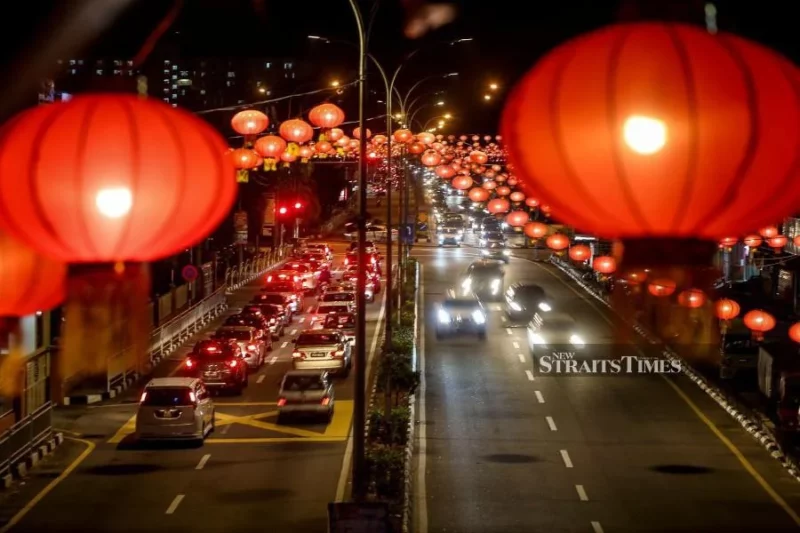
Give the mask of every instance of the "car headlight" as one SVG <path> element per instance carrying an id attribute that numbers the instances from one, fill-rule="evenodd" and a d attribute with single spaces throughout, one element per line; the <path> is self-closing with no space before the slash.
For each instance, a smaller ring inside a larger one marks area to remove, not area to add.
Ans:
<path id="1" fill-rule="evenodd" d="M 575 346 L 581 346 L 581 347 L 585 345 L 585 343 L 581 337 L 575 334 L 572 334 L 570 338 L 570 343 L 574 345 Z"/>
<path id="2" fill-rule="evenodd" d="M 491 285 L 492 289 L 496 290 L 500 285 L 501 281 L 500 279 L 494 279 L 493 281 L 492 279 Z"/>
<path id="3" fill-rule="evenodd" d="M 522 307 L 517 303 L 513 301 L 509 303 L 509 305 L 513 311 L 521 311 L 522 309 Z"/>
<path id="4" fill-rule="evenodd" d="M 467 278 L 461 283 L 462 288 L 467 289 L 469 289 L 471 286 L 471 282 L 472 282 L 471 278 Z"/>
<path id="5" fill-rule="evenodd" d="M 528 336 L 531 343 L 533 344 L 544 345 L 546 344 L 545 340 L 541 335 L 537 333 L 529 332 Z"/>
<path id="6" fill-rule="evenodd" d="M 475 310 L 472 314 L 473 320 L 474 320 L 476 324 L 484 324 L 486 320 L 484 315 L 482 311 L 478 310 Z"/>
<path id="7" fill-rule="evenodd" d="M 488 256 L 491 253 L 487 250 L 482 250 L 482 255 Z"/>
<path id="8" fill-rule="evenodd" d="M 538 307 L 541 311 L 548 312 L 552 310 L 551 306 L 544 302 L 542 302 L 538 304 Z"/>
<path id="9" fill-rule="evenodd" d="M 438 319 L 440 323 L 449 323 L 450 321 L 450 316 L 448 312 L 442 309 L 441 308 L 438 312 Z"/>
<path id="10" fill-rule="evenodd" d="M 502 251 L 503 255 L 508 256 L 510 255 L 510 251 L 508 250 L 504 250 Z"/>

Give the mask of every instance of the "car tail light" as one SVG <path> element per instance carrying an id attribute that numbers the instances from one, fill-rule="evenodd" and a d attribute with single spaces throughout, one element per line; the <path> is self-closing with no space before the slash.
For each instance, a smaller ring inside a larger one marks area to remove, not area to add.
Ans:
<path id="1" fill-rule="evenodd" d="M 233 359 L 229 361 L 228 364 L 231 368 L 236 368 L 238 361 L 235 359 Z"/>
<path id="2" fill-rule="evenodd" d="M 273 276 L 271 275 L 270 274 L 267 278 L 267 283 L 272 282 Z"/>
<path id="3" fill-rule="evenodd" d="M 192 359 L 188 358 L 187 357 L 185 361 L 185 365 L 187 368 L 191 368 L 194 366 L 194 362 Z"/>
<path id="4" fill-rule="evenodd" d="M 217 351 L 217 347 L 215 346 L 209 346 L 205 348 L 206 351 L 211 352 L 215 352 Z"/>
<path id="5" fill-rule="evenodd" d="M 286 405 L 286 398 L 282 397 L 278 399 L 277 406 L 280 407 Z"/>
<path id="6" fill-rule="evenodd" d="M 253 351 L 257 350 L 257 346 L 253 344 L 249 344 L 247 347 L 248 350 Z"/>
<path id="7" fill-rule="evenodd" d="M 295 351 L 292 353 L 292 357 L 294 358 L 298 358 L 302 357 L 302 353 L 299 351 Z"/>
<path id="8" fill-rule="evenodd" d="M 322 398 L 321 403 L 322 406 L 326 406 L 329 405 L 330 401 L 330 398 L 326 396 Z"/>
<path id="9" fill-rule="evenodd" d="M 142 403 L 146 400 L 147 396 L 147 392 L 145 391 L 144 391 L 141 396 L 140 399 L 140 403 Z"/>

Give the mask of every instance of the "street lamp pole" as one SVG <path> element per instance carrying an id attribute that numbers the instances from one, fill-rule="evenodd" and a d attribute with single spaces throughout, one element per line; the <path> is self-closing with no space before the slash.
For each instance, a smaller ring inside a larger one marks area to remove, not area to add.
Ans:
<path id="1" fill-rule="evenodd" d="M 367 42 L 363 18 L 356 0 L 349 0 L 357 25 L 359 37 L 359 87 L 358 126 L 361 133 L 360 138 L 359 172 L 358 181 L 358 247 L 356 305 L 355 366 L 353 434 L 352 489 L 353 500 L 362 501 L 366 495 L 365 429 L 366 425 L 366 302 L 366 234 L 367 212 L 367 140 L 365 118 Z"/>

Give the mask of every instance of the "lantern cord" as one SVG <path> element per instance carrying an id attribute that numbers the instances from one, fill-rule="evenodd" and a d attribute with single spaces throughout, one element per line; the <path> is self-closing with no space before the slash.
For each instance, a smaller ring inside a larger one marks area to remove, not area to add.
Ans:
<path id="1" fill-rule="evenodd" d="M 222 111 L 230 111 L 252 107 L 258 105 L 273 103 L 295 98 L 317 94 L 331 91 L 331 87 L 327 87 L 318 89 L 303 93 L 296 93 L 275 98 L 230 106 L 197 111 L 196 114 L 204 114 Z M 337 89 L 341 89 L 357 85 L 360 80 L 354 80 L 338 86 Z"/>
<path id="2" fill-rule="evenodd" d="M 153 50 L 158 42 L 174 23 L 178 16 L 183 6 L 183 0 L 175 0 L 174 4 L 155 29 L 148 37 L 133 60 L 133 66 L 137 67 L 141 66 Z"/>

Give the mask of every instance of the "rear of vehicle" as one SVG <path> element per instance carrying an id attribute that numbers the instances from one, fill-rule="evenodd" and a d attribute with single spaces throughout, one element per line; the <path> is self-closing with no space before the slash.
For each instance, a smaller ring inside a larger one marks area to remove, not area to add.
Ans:
<path id="1" fill-rule="evenodd" d="M 365 288 L 365 296 L 367 300 L 371 302 L 375 300 L 375 295 L 379 293 L 381 288 L 380 282 L 380 278 L 376 272 L 367 269 L 367 276 Z M 357 265 L 352 265 L 346 269 L 342 275 L 342 280 L 347 283 L 352 283 L 355 287 L 358 277 L 358 272 Z"/>
<path id="2" fill-rule="evenodd" d="M 242 354 L 231 349 L 220 349 L 209 347 L 192 353 L 184 360 L 184 368 L 188 371 L 192 372 L 195 377 L 201 378 L 208 389 L 231 391 L 240 395 L 247 384 L 247 364 Z"/>
<path id="3" fill-rule="evenodd" d="M 345 313 L 355 312 L 355 305 L 348 302 L 320 302 L 312 311 L 310 319 L 312 324 L 325 322 L 324 321 L 329 314 Z"/>
<path id="4" fill-rule="evenodd" d="M 352 347 L 355 340 L 356 318 L 355 313 L 338 313 L 329 315 L 325 318 L 324 322 L 320 323 L 318 329 L 333 330 L 338 331 L 344 336 L 345 340 L 349 341 Z"/>
<path id="5" fill-rule="evenodd" d="M 296 292 L 303 293 L 303 287 L 302 278 L 299 272 L 282 269 L 283 270 L 269 272 L 265 278 L 265 285 L 262 290 L 272 289 L 268 292 Z M 282 287 L 277 291 L 275 287 Z"/>
<path id="6" fill-rule="evenodd" d="M 346 375 L 349 371 L 351 360 L 351 352 L 349 343 L 344 335 L 336 329 L 306 330 L 297 338 L 292 355 L 293 359 L 293 368 L 297 370 L 324 370 Z"/>
<path id="7" fill-rule="evenodd" d="M 137 412 L 135 430 L 137 440 L 203 440 L 208 432 L 213 430 L 214 409 L 213 404 L 199 380 L 188 378 L 157 378 L 150 381 L 143 391 Z"/>
<path id="8" fill-rule="evenodd" d="M 246 306 L 242 310 L 242 314 L 250 314 L 257 310 L 259 314 L 263 315 L 269 324 L 270 333 L 275 340 L 283 335 L 285 326 L 287 322 L 287 317 L 283 306 L 272 304 L 251 304 Z"/>
<path id="9" fill-rule="evenodd" d="M 213 337 L 218 338 L 236 341 L 243 354 L 248 367 L 253 370 L 260 368 L 263 364 L 266 356 L 267 346 L 254 327 L 230 326 L 219 328 Z"/>
<path id="10" fill-rule="evenodd" d="M 301 298 L 297 296 L 297 293 L 291 292 L 273 292 L 262 289 L 264 292 L 253 297 L 252 303 L 257 304 L 271 304 L 280 305 L 288 311 L 287 324 L 291 321 L 292 315 L 299 312 L 301 308 Z"/>
<path id="11" fill-rule="evenodd" d="M 319 297 L 319 303 L 343 303 L 352 305 L 356 305 L 356 293 L 354 292 L 334 291 L 336 292 L 327 292 Z"/>
<path id="12" fill-rule="evenodd" d="M 307 416 L 325 416 L 329 421 L 333 418 L 335 398 L 332 384 L 327 372 L 310 370 L 301 371 L 295 370 L 287 372 L 282 381 L 277 404 L 278 408 L 278 422 L 280 423 L 288 417 L 300 415 Z"/>
<path id="13" fill-rule="evenodd" d="M 527 333 L 530 352 L 533 354 L 536 349 L 540 349 L 560 351 L 573 351 L 582 350 L 586 344 L 576 322 L 569 314 L 553 312 L 546 313 L 537 312 L 527 327 Z"/>
<path id="14" fill-rule="evenodd" d="M 508 263 L 510 259 L 510 250 L 507 250 L 505 238 L 499 234 L 488 234 L 481 242 L 482 251 L 481 252 L 483 257 L 487 259 L 498 260 Z"/>
<path id="15" fill-rule="evenodd" d="M 306 247 L 308 252 L 324 254 L 328 261 L 331 261 L 333 257 L 333 253 L 331 247 L 326 243 L 308 243 Z"/>
<path id="16" fill-rule="evenodd" d="M 493 217 L 482 220 L 480 227 L 480 236 L 483 237 L 490 233 L 502 233 L 502 224 Z"/>
<path id="17" fill-rule="evenodd" d="M 480 302 L 473 298 L 446 299 L 437 311 L 437 317 L 436 338 L 440 339 L 448 336 L 465 335 L 475 335 L 481 340 L 486 338 L 486 314 Z"/>
<path id="18" fill-rule="evenodd" d="M 312 291 L 316 289 L 317 285 L 317 277 L 312 269 L 306 264 L 298 262 L 293 262 L 288 264 L 276 273 L 277 276 L 286 275 L 296 276 L 301 284 L 302 290 L 307 291 Z"/>

